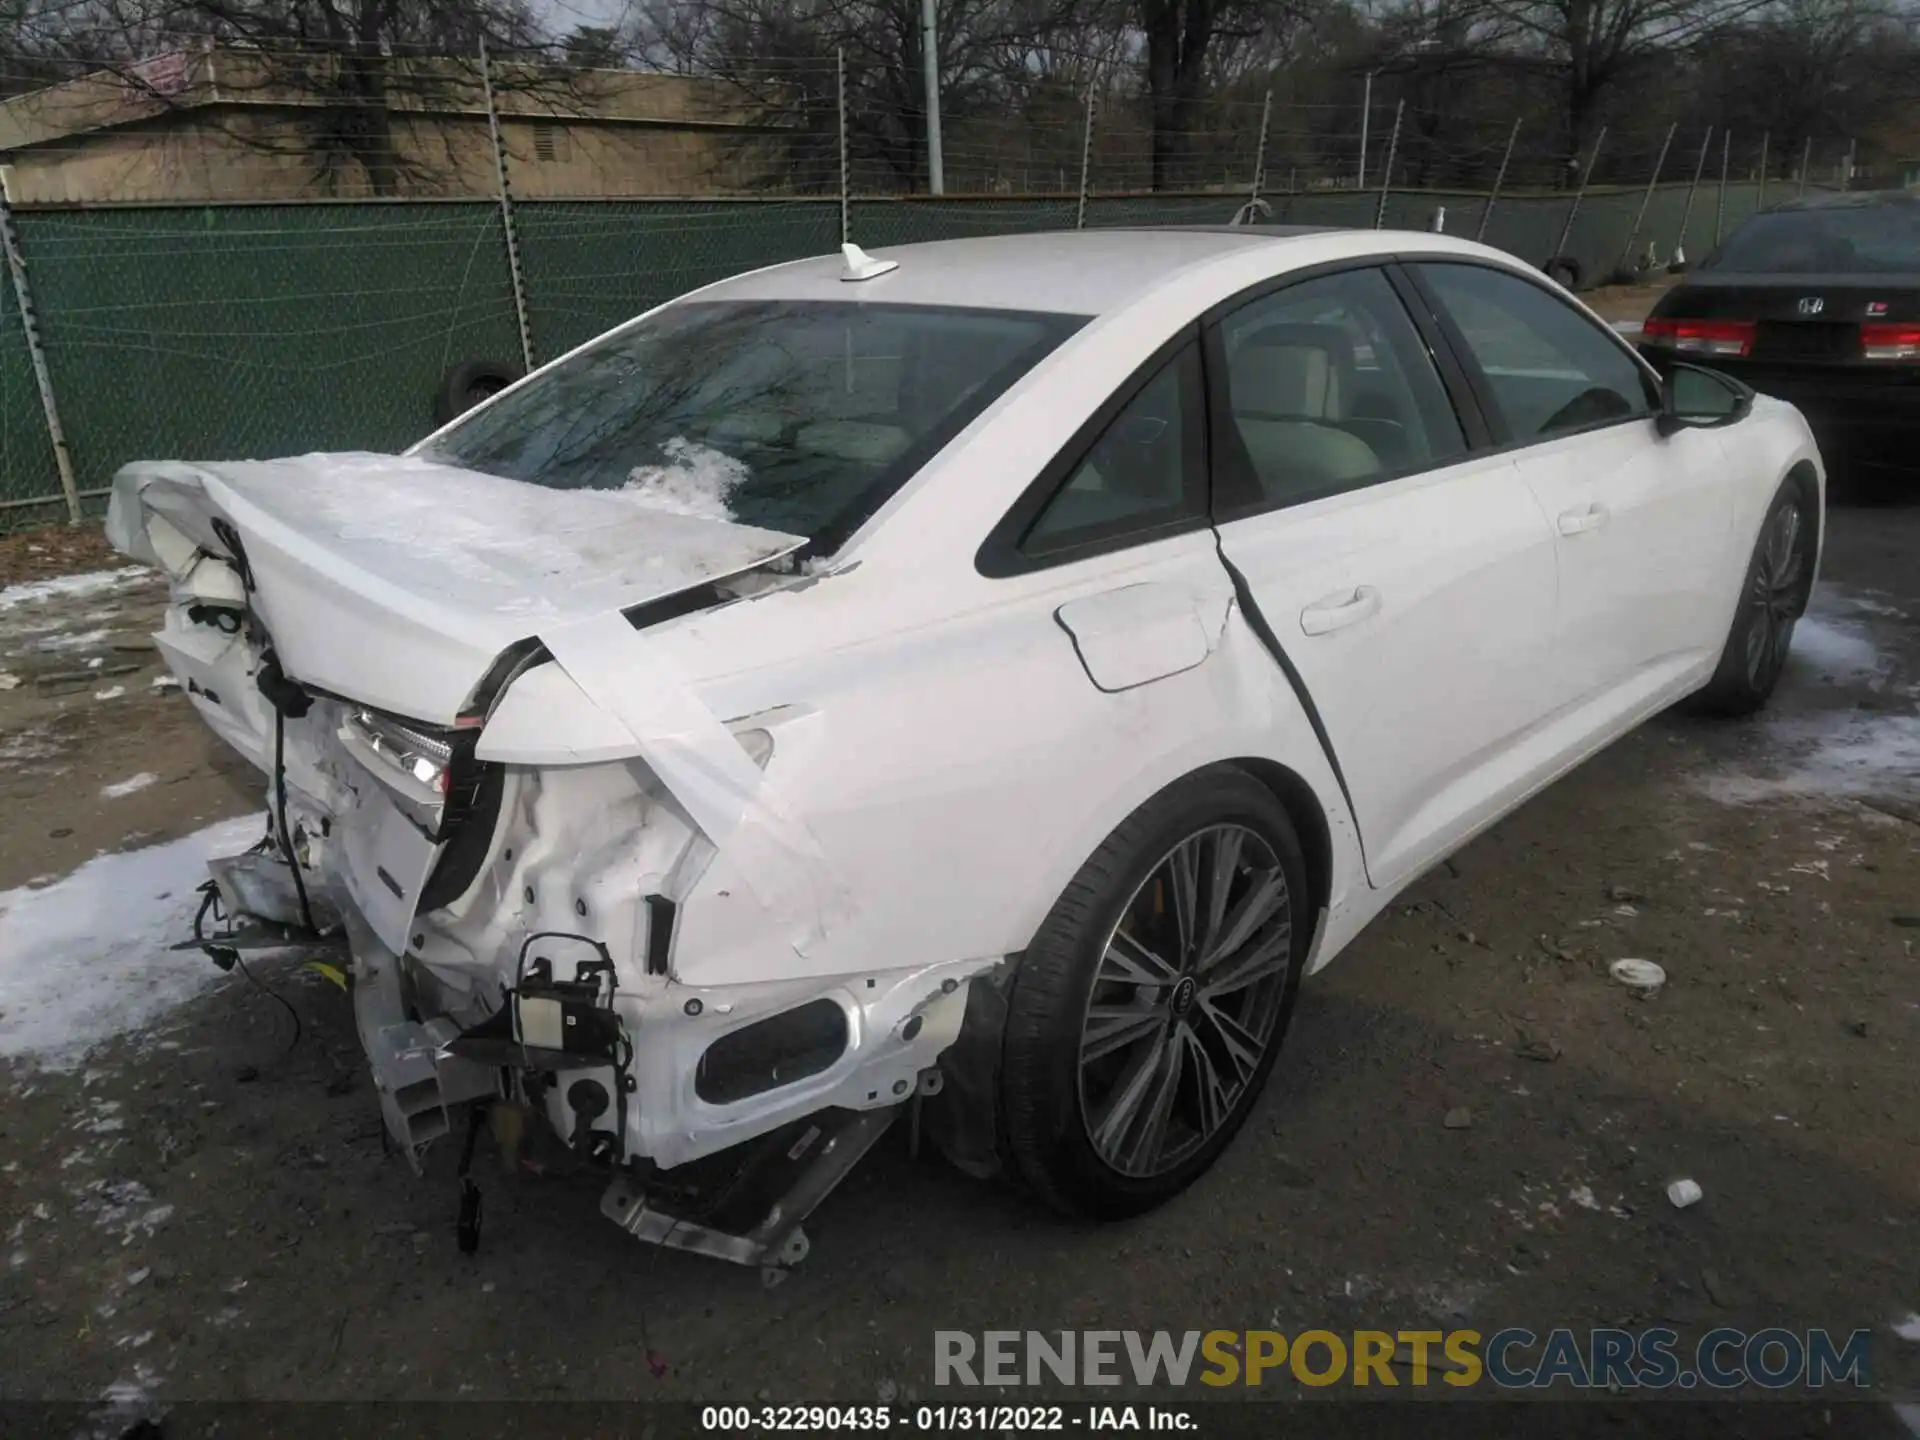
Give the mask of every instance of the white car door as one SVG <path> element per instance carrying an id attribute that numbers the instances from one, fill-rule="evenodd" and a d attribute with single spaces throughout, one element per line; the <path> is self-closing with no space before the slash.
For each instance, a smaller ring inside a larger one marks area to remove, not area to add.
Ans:
<path id="1" fill-rule="evenodd" d="M 1430 261 L 1409 266 L 1436 304 L 1497 439 L 1512 450 L 1522 476 L 1555 532 L 1560 574 L 1554 682 L 1563 706 L 1591 710 L 1594 729 L 1687 686 L 1723 643 L 1732 529 L 1724 450 L 1718 433 L 1700 428 L 1659 434 L 1657 382 L 1616 336 L 1537 281 L 1487 265 Z"/>
<path id="2" fill-rule="evenodd" d="M 1528 742 L 1552 706 L 1538 679 L 1551 662 L 1555 585 L 1554 539 L 1510 457 L 1473 453 L 1426 343 L 1383 269 L 1357 268 L 1296 282 L 1240 307 L 1209 330 L 1215 512 L 1223 554 L 1311 707 L 1350 798 L 1373 885 L 1391 887 L 1427 866 L 1524 794 L 1551 757 Z"/>

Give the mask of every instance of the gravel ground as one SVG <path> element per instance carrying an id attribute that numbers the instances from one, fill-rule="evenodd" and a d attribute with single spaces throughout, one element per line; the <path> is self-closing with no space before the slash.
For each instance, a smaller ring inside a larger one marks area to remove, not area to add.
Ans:
<path id="1" fill-rule="evenodd" d="M 1872 1329 L 1878 1392 L 1920 1394 L 1920 1346 L 1894 1330 L 1920 1307 L 1920 625 L 1920 508 L 1835 512 L 1824 582 L 1774 707 L 1749 723 L 1657 718 L 1538 798 L 1412 889 L 1306 990 L 1274 1078 L 1240 1142 L 1196 1189 L 1152 1216 L 1108 1228 L 1074 1227 L 910 1151 L 898 1126 L 813 1219 L 811 1258 L 778 1289 L 722 1263 L 642 1247 L 600 1218 L 591 1177 L 502 1175 L 486 1150 L 487 1242 L 474 1258 L 454 1246 L 454 1153 L 436 1149 L 420 1179 L 387 1150 L 345 997 L 314 972 L 267 962 L 257 972 L 272 994 L 163 947 L 181 934 L 205 825 L 257 811 L 259 797 L 134 640 L 158 604 L 151 582 L 121 577 L 0 606 L 0 721 L 0 1155 L 0 1398 L 160 1404 L 192 1399 L 929 1399 L 933 1330 L 1132 1328 L 1582 1327 L 1601 1324 Z M 1637 1001 L 1605 969 L 1626 955 L 1657 960 L 1671 978 L 1656 999 Z M 127 976 L 114 1005 L 59 967 Z M 1706 1199 L 1677 1212 L 1662 1191 L 1677 1175 L 1696 1179 Z M 29 966 L 16 952 L 25 933 L 51 937 Z"/>

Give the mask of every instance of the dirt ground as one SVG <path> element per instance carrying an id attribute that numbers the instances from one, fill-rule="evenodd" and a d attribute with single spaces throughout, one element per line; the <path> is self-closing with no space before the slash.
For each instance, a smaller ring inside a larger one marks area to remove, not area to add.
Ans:
<path id="1" fill-rule="evenodd" d="M 432 1151 L 424 1178 L 389 1153 L 344 996 L 315 973 L 268 961 L 257 974 L 292 1010 L 241 978 L 222 978 L 65 1067 L 0 1059 L 0 1400 L 71 1399 L 137 1408 L 197 1399 L 930 1399 L 934 1330 L 1170 1328 L 1673 1325 L 1689 1336 L 1719 1324 L 1873 1330 L 1876 1394 L 1920 1394 L 1920 1346 L 1892 1328 L 1920 1309 L 1920 506 L 1833 513 L 1824 581 L 1773 709 L 1750 723 L 1660 717 L 1550 789 L 1414 888 L 1305 990 L 1285 1052 L 1251 1123 L 1217 1169 L 1182 1199 L 1138 1221 L 1102 1228 L 1072 1226 L 910 1150 L 898 1126 L 811 1221 L 812 1255 L 781 1287 L 763 1290 L 757 1272 L 642 1246 L 599 1217 L 593 1178 L 503 1176 L 483 1148 L 488 1229 L 477 1257 L 456 1250 L 453 1148 Z M 158 599 L 150 582 L 106 583 L 1 609 L 0 780 L 0 916 L 104 851 L 135 856 L 261 805 L 252 775 L 228 761 L 138 639 Z M 1636 1000 L 1605 969 L 1624 955 L 1657 960 L 1671 977 L 1656 999 Z M 1697 1180 L 1706 1199 L 1675 1211 L 1662 1189 L 1680 1175 Z M 100 892 L 158 882 L 136 867 Z"/>

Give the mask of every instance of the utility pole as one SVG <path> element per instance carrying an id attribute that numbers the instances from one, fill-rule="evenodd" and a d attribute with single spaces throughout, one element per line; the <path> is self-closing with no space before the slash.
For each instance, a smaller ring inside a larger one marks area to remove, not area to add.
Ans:
<path id="1" fill-rule="evenodd" d="M 927 111 L 927 140 L 930 193 L 935 196 L 944 195 L 943 154 L 941 128 L 936 0 L 921 0 L 921 18 L 925 100 Z"/>

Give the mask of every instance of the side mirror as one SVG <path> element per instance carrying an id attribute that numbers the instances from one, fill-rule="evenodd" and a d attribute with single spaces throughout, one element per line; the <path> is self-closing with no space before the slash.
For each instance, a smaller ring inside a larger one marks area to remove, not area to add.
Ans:
<path id="1" fill-rule="evenodd" d="M 1658 431 L 1663 436 L 1670 436 L 1682 430 L 1719 428 L 1739 422 L 1751 412 L 1755 392 L 1739 381 L 1708 368 L 1678 361 L 1670 363 L 1662 380 L 1662 407 L 1657 420 Z"/>

